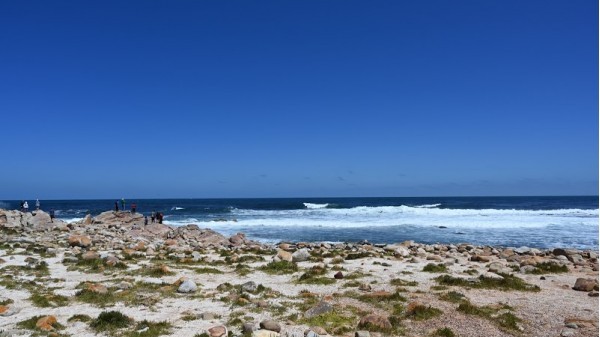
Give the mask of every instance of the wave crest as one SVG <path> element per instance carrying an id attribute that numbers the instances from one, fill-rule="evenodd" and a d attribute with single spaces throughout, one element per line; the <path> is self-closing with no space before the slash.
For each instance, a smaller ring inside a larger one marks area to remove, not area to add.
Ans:
<path id="1" fill-rule="evenodd" d="M 323 204 L 309 203 L 303 203 L 306 209 L 321 209 L 326 208 L 330 205 L 327 203 Z"/>

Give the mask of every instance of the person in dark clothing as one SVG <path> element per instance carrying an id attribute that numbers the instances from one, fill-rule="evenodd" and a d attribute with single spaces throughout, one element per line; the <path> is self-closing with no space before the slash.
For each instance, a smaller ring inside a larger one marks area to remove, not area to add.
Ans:
<path id="1" fill-rule="evenodd" d="M 132 214 L 136 213 L 136 207 L 137 207 L 136 203 L 132 203 L 131 206 L 131 212 Z"/>
<path id="2" fill-rule="evenodd" d="M 154 211 L 152 212 L 151 213 L 151 223 L 154 223 L 155 222 L 156 212 Z"/>
<path id="3" fill-rule="evenodd" d="M 51 209 L 50 212 L 50 216 L 51 222 L 53 222 L 53 218 L 54 220 L 55 214 L 54 209 Z"/>
<path id="4" fill-rule="evenodd" d="M 115 212 L 118 212 L 119 210 L 118 201 L 115 201 Z"/>
<path id="5" fill-rule="evenodd" d="M 146 215 L 144 218 L 144 225 L 147 226 L 148 224 L 148 218 Z"/>
<path id="6" fill-rule="evenodd" d="M 23 212 L 24 210 L 24 201 L 21 201 L 20 206 L 20 211 Z"/>
<path id="7" fill-rule="evenodd" d="M 162 224 L 163 222 L 163 213 L 158 213 L 159 224 Z"/>

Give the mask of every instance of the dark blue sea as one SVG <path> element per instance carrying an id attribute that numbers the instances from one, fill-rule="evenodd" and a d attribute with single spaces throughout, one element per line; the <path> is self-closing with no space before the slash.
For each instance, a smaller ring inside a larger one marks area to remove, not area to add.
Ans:
<path id="1" fill-rule="evenodd" d="M 299 241 L 355 242 L 365 240 L 375 243 L 391 243 L 409 240 L 426 243 L 458 243 L 465 242 L 498 246 L 526 246 L 542 248 L 565 247 L 598 250 L 599 200 L 597 196 L 555 197 L 470 197 L 368 198 L 288 198 L 266 199 L 126 199 L 126 210 L 133 202 L 137 203 L 137 211 L 149 215 L 151 211 L 163 212 L 165 223 L 175 225 L 195 224 L 213 229 L 226 235 L 242 232 L 252 239 L 266 242 Z M 75 221 L 89 214 L 96 215 L 104 211 L 113 210 L 115 200 L 40 200 L 41 208 L 47 211 L 54 209 L 57 217 L 69 221 Z M 0 208 L 17 209 L 20 201 L 0 201 Z M 34 208 L 35 200 L 28 200 L 30 209 Z"/>

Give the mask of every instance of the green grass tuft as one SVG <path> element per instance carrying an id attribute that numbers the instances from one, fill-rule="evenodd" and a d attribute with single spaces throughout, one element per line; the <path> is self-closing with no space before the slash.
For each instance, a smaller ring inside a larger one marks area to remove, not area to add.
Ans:
<path id="1" fill-rule="evenodd" d="M 34 306 L 43 308 L 64 306 L 68 304 L 69 300 L 67 297 L 55 294 L 51 292 L 41 293 L 42 292 L 33 291 L 29 299 L 33 304 Z"/>
<path id="2" fill-rule="evenodd" d="M 439 295 L 439 298 L 445 301 L 451 302 L 454 303 L 458 303 L 462 302 L 466 300 L 466 297 L 461 293 L 455 291 L 451 291 Z"/>
<path id="3" fill-rule="evenodd" d="M 419 282 L 415 281 L 407 281 L 399 278 L 395 278 L 395 279 L 390 280 L 390 284 L 396 286 L 417 286 Z"/>
<path id="4" fill-rule="evenodd" d="M 537 274 L 562 273 L 567 273 L 569 270 L 567 266 L 565 265 L 560 265 L 556 263 L 550 262 L 542 262 L 544 263 L 539 263 L 535 265 L 535 269 L 529 273 L 533 274 Z"/>
<path id="5" fill-rule="evenodd" d="M 314 317 L 308 318 L 304 318 L 299 321 L 300 324 L 305 324 L 309 326 L 318 326 L 322 327 L 332 335 L 341 335 L 354 330 L 354 326 L 356 325 L 357 321 L 356 317 L 347 315 L 342 313 L 337 310 L 334 310 Z"/>
<path id="6" fill-rule="evenodd" d="M 89 316 L 84 314 L 77 314 L 72 316 L 66 321 L 69 322 L 77 322 L 75 321 L 84 322 L 88 322 L 92 320 L 93 319 Z"/>
<path id="7" fill-rule="evenodd" d="M 424 272 L 441 273 L 448 271 L 446 265 L 442 264 L 438 264 L 428 263 L 423 269 Z"/>
<path id="8" fill-rule="evenodd" d="M 200 267 L 202 268 L 198 268 L 194 269 L 195 272 L 199 274 L 223 274 L 223 272 L 215 268 L 207 267 Z"/>
<path id="9" fill-rule="evenodd" d="M 298 267 L 295 263 L 286 261 L 279 261 L 277 262 L 273 261 L 264 266 L 260 266 L 259 270 L 269 274 L 290 274 L 298 271 Z"/>
<path id="10" fill-rule="evenodd" d="M 133 323 L 132 319 L 117 311 L 105 311 L 100 313 L 98 317 L 91 322 L 90 325 L 93 329 L 100 332 L 107 331 L 112 331 L 117 329 L 124 328 L 129 326 Z"/>
<path id="11" fill-rule="evenodd" d="M 468 315 L 473 315 L 481 317 L 489 320 L 497 324 L 503 331 L 507 331 L 512 332 L 520 330 L 518 324 L 522 320 L 510 312 L 504 312 L 498 315 L 497 313 L 502 309 L 506 310 L 510 310 L 510 307 L 506 306 L 502 306 L 501 308 L 496 308 L 488 306 L 483 306 L 481 307 L 474 305 L 467 301 L 459 304 L 458 311 Z"/>
<path id="12" fill-rule="evenodd" d="M 133 331 L 125 333 L 123 337 L 158 337 L 158 336 L 170 333 L 171 324 L 165 321 L 159 322 L 150 322 L 146 320 L 137 323 Z"/>
<path id="13" fill-rule="evenodd" d="M 529 284 L 515 276 L 500 273 L 502 274 L 498 274 L 504 278 L 502 279 L 489 278 L 482 276 L 479 277 L 477 282 L 471 282 L 465 279 L 453 277 L 449 275 L 444 275 L 440 276 L 435 279 L 439 284 L 450 286 L 457 286 L 481 289 L 495 289 L 505 291 L 515 290 L 516 291 L 538 292 L 541 290 L 538 286 Z"/>
<path id="14" fill-rule="evenodd" d="M 411 318 L 415 320 L 425 320 L 436 317 L 442 314 L 441 310 L 430 306 L 420 305 L 415 305 L 410 308 L 405 314 L 405 316 Z"/>

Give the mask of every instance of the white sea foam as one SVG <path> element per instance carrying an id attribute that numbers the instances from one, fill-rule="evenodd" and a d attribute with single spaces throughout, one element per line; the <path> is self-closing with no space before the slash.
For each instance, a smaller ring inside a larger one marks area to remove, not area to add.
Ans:
<path id="1" fill-rule="evenodd" d="M 321 209 L 326 208 L 330 205 L 327 203 L 323 204 L 307 203 L 303 203 L 306 208 L 309 209 Z"/>
<path id="2" fill-rule="evenodd" d="M 443 226 L 451 228 L 540 228 L 552 225 L 568 228 L 575 226 L 598 226 L 598 210 L 567 209 L 547 210 L 518 210 L 484 209 L 480 210 L 470 209 L 442 209 L 430 207 L 391 206 L 371 207 L 362 206 L 349 209 L 340 209 L 318 208 L 294 210 L 244 210 L 236 209 L 230 215 L 235 221 L 217 221 L 190 219 L 173 220 L 172 224 L 197 223 L 212 227 L 245 226 L 284 227 L 288 226 L 345 228 L 376 227 L 405 225 L 418 226 Z"/>
<path id="3" fill-rule="evenodd" d="M 85 218 L 61 218 L 59 219 L 67 223 L 72 223 L 80 221 L 84 219 Z"/>
<path id="4" fill-rule="evenodd" d="M 172 207 L 171 210 L 182 210 L 186 208 L 180 207 L 174 206 L 176 207 Z"/>
<path id="5" fill-rule="evenodd" d="M 435 204 L 428 204 L 416 206 L 413 207 L 420 208 L 436 208 L 442 205 L 439 203 Z"/>

